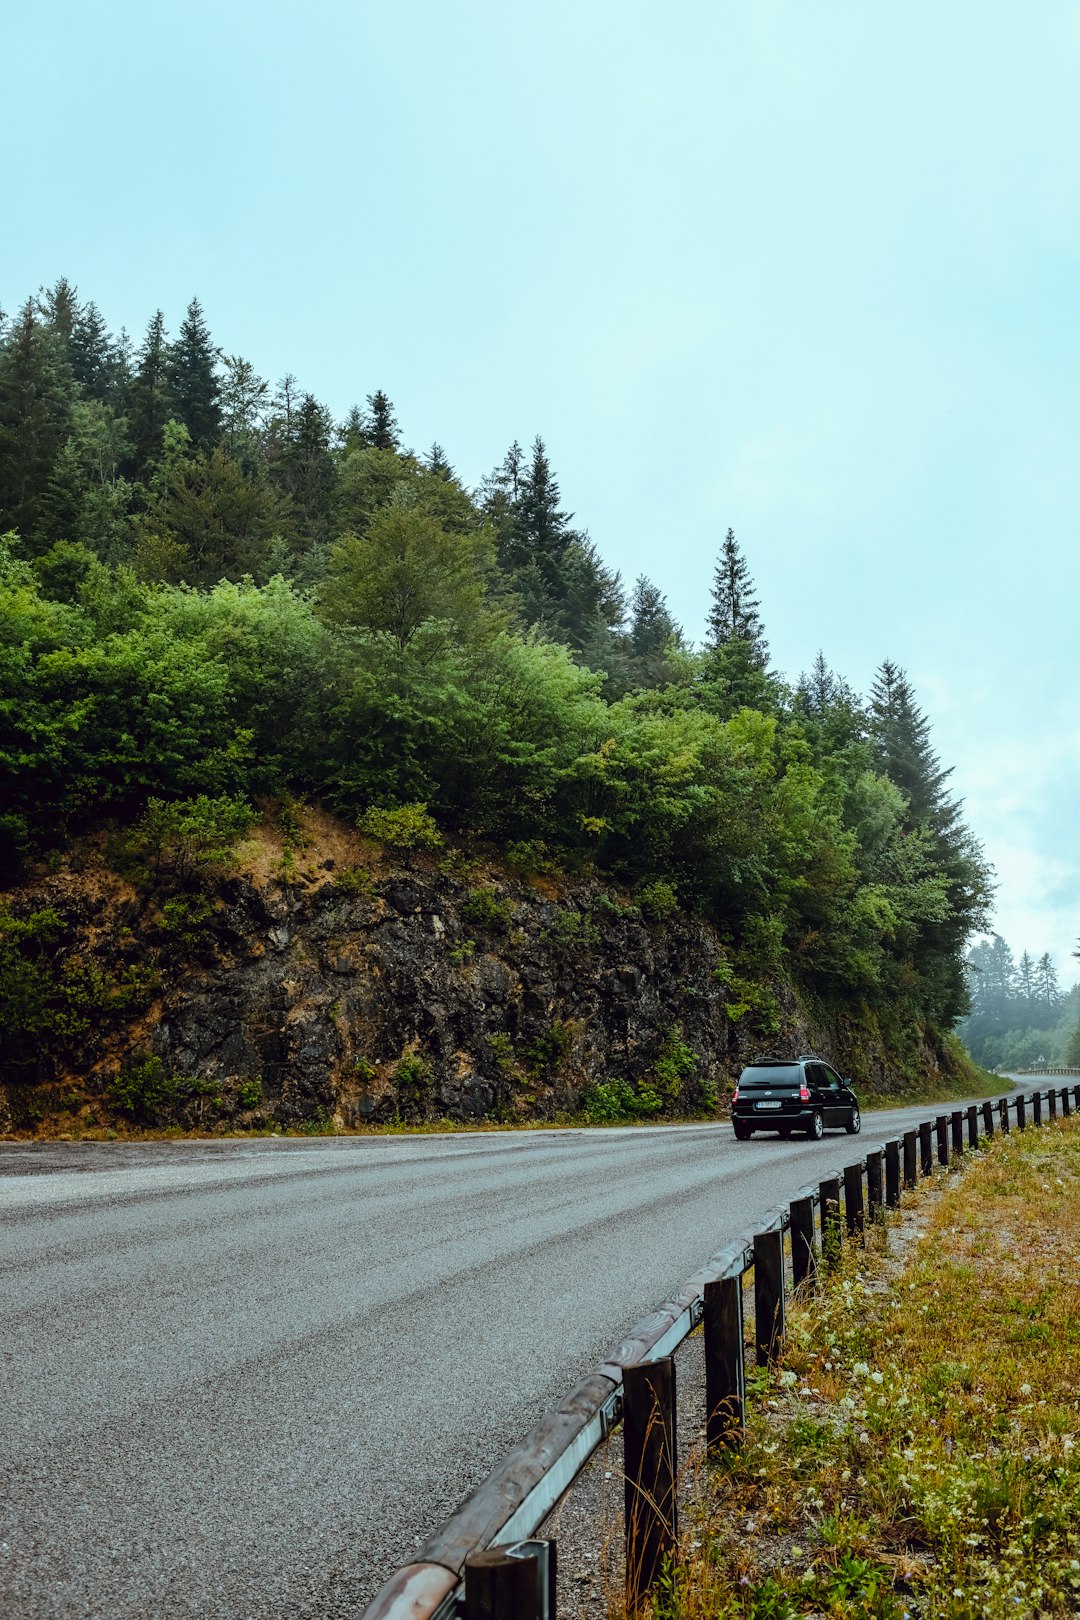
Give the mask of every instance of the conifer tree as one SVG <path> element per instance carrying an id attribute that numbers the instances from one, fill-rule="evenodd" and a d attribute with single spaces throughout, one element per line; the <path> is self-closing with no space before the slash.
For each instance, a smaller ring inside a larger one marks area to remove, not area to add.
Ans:
<path id="1" fill-rule="evenodd" d="M 752 579 L 732 529 L 728 528 L 715 570 L 711 596 L 712 602 L 707 622 L 709 644 L 715 649 L 739 642 L 744 643 L 750 664 L 763 671 L 767 667 L 768 649 Z"/>
<path id="2" fill-rule="evenodd" d="M 161 454 L 163 428 L 172 415 L 172 395 L 168 372 L 168 346 L 163 314 L 159 308 L 150 320 L 142 345 L 137 353 L 135 368 L 130 387 L 130 428 L 135 468 L 142 474 Z"/>
<path id="3" fill-rule="evenodd" d="M 269 404 L 269 384 L 258 376 L 252 364 L 240 355 L 225 356 L 223 362 L 225 373 L 221 388 L 222 423 L 225 437 L 234 449 L 241 443 L 250 443 L 261 424 L 263 414 Z"/>
<path id="4" fill-rule="evenodd" d="M 366 425 L 367 441 L 371 447 L 383 450 L 399 451 L 401 446 L 401 436 L 390 399 L 381 389 L 367 397 L 368 417 Z"/>
<path id="5" fill-rule="evenodd" d="M 1030 1000 L 1034 998 L 1036 993 L 1036 964 L 1029 952 L 1025 949 L 1022 954 L 1016 969 L 1016 985 L 1019 994 L 1026 999 Z"/>
<path id="6" fill-rule="evenodd" d="M 448 481 L 454 479 L 455 475 L 453 467 L 445 455 L 442 447 L 439 442 L 433 443 L 424 463 L 427 468 L 433 475 Z"/>
<path id="7" fill-rule="evenodd" d="M 58 457 L 69 432 L 71 413 L 76 395 L 63 333 L 42 321 L 33 300 L 28 300 L 0 346 L 0 530 L 15 529 L 31 539 L 43 515 L 45 500 Z"/>
<path id="8" fill-rule="evenodd" d="M 1048 1008 L 1057 1005 L 1061 998 L 1059 982 L 1057 972 L 1050 954 L 1046 952 L 1041 955 L 1035 967 L 1034 976 L 1035 994 Z"/>
<path id="9" fill-rule="evenodd" d="M 168 351 L 168 376 L 172 391 L 174 414 L 187 427 L 195 448 L 212 448 L 218 441 L 221 431 L 221 391 L 217 371 L 219 352 L 213 345 L 200 303 L 196 297 L 189 304 L 177 338 Z"/>
<path id="10" fill-rule="evenodd" d="M 877 673 L 870 697 L 870 727 L 879 766 L 907 797 L 913 822 L 927 824 L 940 836 L 947 837 L 956 825 L 960 808 L 948 795 L 945 785 L 953 771 L 941 767 L 930 741 L 930 727 L 926 716 L 917 706 L 911 686 L 904 672 L 889 660 L 884 660 Z"/>

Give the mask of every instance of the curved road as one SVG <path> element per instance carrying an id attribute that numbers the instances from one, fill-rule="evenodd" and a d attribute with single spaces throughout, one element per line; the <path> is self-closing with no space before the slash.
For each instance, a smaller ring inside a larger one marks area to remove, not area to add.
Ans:
<path id="1" fill-rule="evenodd" d="M 927 1105 L 869 1116 L 860 1140 L 830 1132 L 820 1144 L 757 1137 L 740 1145 L 726 1126 L 154 1144 L 0 1144 L 0 1457 L 0 1613 L 12 1617 L 226 1617 L 231 1620 L 351 1615 L 542 1412 L 705 1259 L 796 1188 L 936 1111 Z"/>

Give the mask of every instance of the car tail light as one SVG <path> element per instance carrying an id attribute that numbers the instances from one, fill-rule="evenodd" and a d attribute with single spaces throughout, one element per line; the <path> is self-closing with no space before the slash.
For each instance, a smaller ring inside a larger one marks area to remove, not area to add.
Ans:
<path id="1" fill-rule="evenodd" d="M 799 1096 L 799 1101 L 810 1101 L 810 1090 L 804 1085 L 801 1086 Z"/>
<path id="2" fill-rule="evenodd" d="M 733 1091 L 731 1100 L 733 1104 L 738 1101 L 739 1097 L 738 1087 Z"/>

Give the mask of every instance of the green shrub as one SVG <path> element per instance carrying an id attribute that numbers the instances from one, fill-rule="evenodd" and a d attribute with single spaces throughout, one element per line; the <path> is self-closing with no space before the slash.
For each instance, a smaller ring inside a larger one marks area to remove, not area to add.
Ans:
<path id="1" fill-rule="evenodd" d="M 93 963 L 83 960 L 70 945 L 66 923 L 54 908 L 44 908 L 19 918 L 0 903 L 0 1043 L 5 1077 L 16 1081 L 43 1079 L 61 1056 L 81 1055 L 88 1031 L 148 1001 L 157 975 L 142 967 L 127 968 L 113 980 Z"/>
<path id="2" fill-rule="evenodd" d="M 488 1036 L 488 1045 L 492 1052 L 496 1066 L 501 1074 L 506 1078 L 518 1078 L 519 1067 L 512 1040 L 505 1032 L 499 1032 Z"/>
<path id="3" fill-rule="evenodd" d="M 651 1117 L 660 1112 L 664 1102 L 654 1088 L 646 1082 L 639 1082 L 636 1087 L 621 1078 L 613 1078 L 592 1086 L 585 1094 L 582 1104 L 582 1113 L 593 1124 L 613 1123 Z"/>
<path id="4" fill-rule="evenodd" d="M 225 795 L 214 798 L 200 795 L 194 798 L 171 801 L 151 797 L 130 841 L 133 853 L 151 862 L 156 869 L 170 872 L 183 881 L 190 880 L 208 869 L 229 862 L 239 839 L 247 833 L 258 817 L 245 801 Z"/>
<path id="5" fill-rule="evenodd" d="M 358 825 L 365 834 L 391 847 L 401 849 L 436 848 L 444 842 L 433 818 L 428 812 L 426 803 L 409 803 L 393 808 L 369 807 L 358 819 Z"/>
<path id="6" fill-rule="evenodd" d="M 590 950 L 600 943 L 601 936 L 600 927 L 589 914 L 572 908 L 561 910 L 547 937 L 549 943 L 558 951 L 565 953 Z"/>
<path id="7" fill-rule="evenodd" d="M 409 1090 L 418 1090 L 430 1083 L 433 1075 L 432 1065 L 418 1054 L 406 1054 L 398 1061 L 395 1071 L 395 1078 L 399 1087 Z"/>
<path id="8" fill-rule="evenodd" d="M 503 933 L 508 930 L 514 911 L 513 903 L 509 898 L 500 899 L 492 889 L 488 888 L 471 889 L 461 906 L 461 916 L 469 922 L 492 933 Z"/>
<path id="9" fill-rule="evenodd" d="M 514 875 L 523 878 L 549 873 L 553 870 L 555 865 L 547 846 L 542 840 L 527 840 L 509 843 L 505 853 L 506 865 Z"/>
<path id="10" fill-rule="evenodd" d="M 236 1094 L 238 1102 L 242 1108 L 248 1110 L 256 1108 L 261 1104 L 263 1097 L 263 1083 L 261 1075 L 242 1080 L 237 1087 Z"/>
<path id="11" fill-rule="evenodd" d="M 656 923 L 663 922 L 679 910 L 679 901 L 677 893 L 671 883 L 662 879 L 655 879 L 638 889 L 636 898 L 642 912 L 649 921 Z"/>
<path id="12" fill-rule="evenodd" d="M 366 868 L 358 866 L 345 866 L 334 874 L 333 887 L 344 895 L 352 897 L 369 897 L 374 891 L 374 880 Z"/>
<path id="13" fill-rule="evenodd" d="M 157 1124 L 171 1111 L 179 1095 L 180 1085 L 175 1077 L 168 1075 L 160 1058 L 149 1056 L 120 1072 L 109 1084 L 107 1094 L 112 1105 L 141 1123 Z"/>
<path id="14" fill-rule="evenodd" d="M 680 1031 L 673 1026 L 667 1033 L 655 1066 L 656 1088 L 666 1104 L 670 1105 L 676 1101 L 682 1089 L 683 1081 L 694 1073 L 698 1065 L 698 1057 L 683 1039 Z"/>
<path id="15" fill-rule="evenodd" d="M 196 950 L 206 944 L 211 931 L 210 924 L 216 913 L 216 908 L 210 896 L 201 892 L 191 896 L 179 896 L 168 899 L 162 906 L 163 926 L 179 940 L 188 949 Z"/>

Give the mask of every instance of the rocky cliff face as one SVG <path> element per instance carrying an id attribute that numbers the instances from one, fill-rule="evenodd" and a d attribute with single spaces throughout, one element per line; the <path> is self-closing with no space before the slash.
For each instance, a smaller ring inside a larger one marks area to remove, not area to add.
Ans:
<path id="1" fill-rule="evenodd" d="M 0 1129 L 57 1131 L 114 1125 L 353 1127 L 369 1122 L 551 1118 L 589 1106 L 593 1116 L 712 1111 L 749 1051 L 817 1046 L 845 1063 L 828 1031 L 810 1025 L 790 987 L 776 986 L 780 1028 L 766 1035 L 731 1002 L 719 937 L 709 925 L 677 916 L 654 921 L 594 880 L 514 879 L 505 870 L 435 853 L 395 856 L 320 817 L 298 864 L 265 834 L 206 898 L 137 891 L 91 852 L 6 898 L 15 917 L 51 908 L 62 921 L 61 963 L 89 965 L 106 987 L 76 1044 L 34 1069 L 5 1074 L 0 1091 Z"/>

